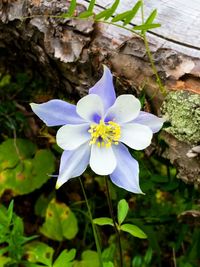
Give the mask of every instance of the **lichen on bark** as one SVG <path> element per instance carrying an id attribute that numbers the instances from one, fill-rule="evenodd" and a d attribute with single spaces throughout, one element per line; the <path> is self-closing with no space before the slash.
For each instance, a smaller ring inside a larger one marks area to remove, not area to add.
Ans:
<path id="1" fill-rule="evenodd" d="M 200 141 L 200 95 L 192 93 L 188 91 L 184 91 L 180 91 L 170 92 L 167 96 L 163 104 L 162 108 L 165 118 L 169 121 L 171 125 L 164 129 L 168 132 L 174 135 L 178 140 L 183 141 L 189 144 L 198 144 Z"/>

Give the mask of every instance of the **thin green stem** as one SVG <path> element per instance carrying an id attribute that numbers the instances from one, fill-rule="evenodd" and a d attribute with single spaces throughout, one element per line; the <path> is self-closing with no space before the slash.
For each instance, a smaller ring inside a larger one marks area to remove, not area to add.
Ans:
<path id="1" fill-rule="evenodd" d="M 147 40 L 146 33 L 145 29 L 144 31 L 141 31 L 141 34 L 143 38 L 147 54 L 152 68 L 154 74 L 156 78 L 156 81 L 160 89 L 161 93 L 164 93 L 162 94 L 166 95 L 166 90 L 162 83 L 157 71 L 157 69 L 154 62 L 150 49 L 149 44 Z M 143 0 L 141 0 L 141 12 L 142 24 L 144 24 L 145 23 L 144 18 L 144 4 Z"/>
<path id="2" fill-rule="evenodd" d="M 119 250 L 120 262 L 120 267 L 123 267 L 123 256 L 121 242 L 120 233 L 117 227 L 117 224 L 115 220 L 113 208 L 110 194 L 109 186 L 107 177 L 105 175 L 105 180 L 107 195 L 107 200 L 109 208 L 109 211 L 113 221 L 114 227 L 117 237 Z"/>
<path id="3" fill-rule="evenodd" d="M 95 227 L 95 225 L 94 225 L 91 211 L 87 197 L 84 187 L 83 183 L 80 177 L 79 178 L 79 179 L 81 186 L 84 197 L 88 211 L 88 213 L 92 226 L 93 233 L 95 241 L 97 251 L 99 259 L 100 267 L 103 267 L 103 262 L 101 254 L 101 250 L 100 246 L 99 241 Z"/>

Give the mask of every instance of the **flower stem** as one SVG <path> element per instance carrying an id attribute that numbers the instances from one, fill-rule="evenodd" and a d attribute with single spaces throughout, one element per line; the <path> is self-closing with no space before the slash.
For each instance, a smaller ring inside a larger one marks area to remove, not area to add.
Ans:
<path id="1" fill-rule="evenodd" d="M 120 234 L 119 230 L 118 230 L 114 215 L 114 213 L 111 199 L 110 194 L 108 180 L 106 176 L 105 175 L 105 180 L 107 195 L 107 200 L 109 208 L 109 211 L 113 221 L 115 231 L 117 236 L 119 252 L 120 260 L 120 267 L 123 267 L 123 256 L 121 243 Z"/>
<path id="2" fill-rule="evenodd" d="M 159 77 L 157 69 L 154 62 L 153 57 L 150 50 L 149 44 L 147 40 L 146 33 L 145 29 L 144 31 L 141 31 L 141 34 L 143 38 L 145 46 L 146 52 L 148 57 L 154 74 L 156 78 L 156 81 L 162 94 L 165 96 L 166 94 L 166 90 L 161 81 L 160 77 Z M 142 23 L 143 25 L 145 21 L 144 20 L 144 4 L 143 0 L 141 2 L 141 13 Z"/>
<path id="3" fill-rule="evenodd" d="M 100 267 L 103 267 L 103 262 L 101 254 L 101 250 L 100 246 L 99 241 L 95 227 L 95 225 L 94 225 L 91 211 L 87 197 L 84 187 L 83 183 L 80 177 L 79 178 L 79 179 L 81 186 L 84 197 L 88 211 L 88 213 L 92 226 L 93 233 L 95 241 L 97 251 L 99 259 Z"/>

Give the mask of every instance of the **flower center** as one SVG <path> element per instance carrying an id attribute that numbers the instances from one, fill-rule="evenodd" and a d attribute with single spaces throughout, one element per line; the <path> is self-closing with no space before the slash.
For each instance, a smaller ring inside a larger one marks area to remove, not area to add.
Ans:
<path id="1" fill-rule="evenodd" d="M 104 146 L 108 148 L 111 147 L 112 144 L 118 145 L 119 142 L 118 142 L 121 135 L 121 131 L 120 126 L 116 123 L 112 121 L 110 121 L 106 123 L 102 120 L 101 119 L 98 125 L 90 125 L 90 129 L 88 131 L 91 135 L 90 145 L 95 144 L 99 147 L 104 147 Z"/>

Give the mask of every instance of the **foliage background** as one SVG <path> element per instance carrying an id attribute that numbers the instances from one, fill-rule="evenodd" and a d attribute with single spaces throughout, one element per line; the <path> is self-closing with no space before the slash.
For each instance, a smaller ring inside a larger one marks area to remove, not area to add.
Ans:
<path id="1" fill-rule="evenodd" d="M 43 91 L 48 91 L 48 85 L 41 80 L 32 79 L 27 71 L 12 77 L 7 73 L 2 74 L 0 82 L 1 106 L 1 128 L 0 163 L 1 225 L 3 225 L 3 219 L 7 220 L 6 209 L 13 198 L 14 200 L 14 214 L 11 221 L 4 224 L 12 231 L 8 233 L 0 227 L 2 237 L 3 230 L 6 237 L 1 239 L 0 262 L 2 266 L 42 266 L 57 266 L 56 261 L 67 262 L 69 257 L 70 266 L 98 266 L 98 259 L 95 253 L 95 244 L 80 185 L 78 179 L 72 179 L 56 192 L 54 188 L 56 179 L 50 175 L 58 173 L 59 159 L 61 152 L 55 143 L 54 137 L 57 129 L 47 129 L 31 112 L 28 102 L 37 101 L 41 102 L 48 97 L 58 98 L 56 92 L 53 96 L 43 95 Z M 140 164 L 140 174 L 141 188 L 147 195 L 133 195 L 110 184 L 112 198 L 115 210 L 120 199 L 125 198 L 129 205 L 129 212 L 125 222 L 139 226 L 148 236 L 147 240 L 138 239 L 125 233 L 121 234 L 122 243 L 124 254 L 125 266 L 175 266 L 175 261 L 177 266 L 186 267 L 199 265 L 200 232 L 198 222 L 188 213 L 199 209 L 198 191 L 192 186 L 187 185 L 176 178 L 176 170 L 168 161 L 163 159 L 156 151 L 158 142 L 161 151 L 166 147 L 161 137 L 157 134 L 150 149 L 144 152 L 130 151 Z M 97 176 L 88 169 L 82 177 L 94 218 L 101 217 L 110 217 L 107 205 L 104 179 Z M 115 264 L 118 257 L 115 233 L 111 226 L 98 227 L 98 232 L 101 239 L 104 259 Z M 34 242 L 26 238 L 36 236 Z M 15 250 L 20 251 L 17 256 L 12 254 Z M 13 239 L 10 244 L 7 238 Z M 23 263 L 28 260 L 32 264 Z"/>
<path id="2" fill-rule="evenodd" d="M 0 195 L 1 199 L 0 214 L 0 266 L 26 266 L 30 267 L 45 266 L 60 267 L 64 266 L 83 267 L 98 267 L 99 263 L 95 248 L 94 239 L 83 195 L 78 179 L 72 179 L 56 192 L 55 185 L 56 178 L 50 176 L 58 174 L 59 160 L 61 153 L 55 142 L 56 128 L 49 129 L 44 126 L 41 121 L 34 116 L 29 107 L 30 102 L 43 102 L 53 98 L 58 98 L 73 102 L 79 99 L 77 95 L 71 98 L 59 90 L 51 90 L 51 84 L 37 70 L 31 71 L 24 68 L 22 72 L 10 73 L 8 69 L 0 72 L 0 120 L 1 126 L 0 143 Z M 193 267 L 199 266 L 200 260 L 200 238 L 199 221 L 195 217 L 195 212 L 199 213 L 199 191 L 192 186 L 185 184 L 176 177 L 176 169 L 165 159 L 161 156 L 166 146 L 161 136 L 157 134 L 150 148 L 143 152 L 130 151 L 139 162 L 141 187 L 146 195 L 133 195 L 110 184 L 113 204 L 117 217 L 117 205 L 120 199 L 126 199 L 129 205 L 129 212 L 124 222 L 134 224 L 141 228 L 147 235 L 148 239 L 139 239 L 123 232 L 121 236 L 124 257 L 124 267 L 168 266 Z M 82 177 L 94 218 L 109 216 L 104 179 L 97 176 L 88 169 Z M 103 258 L 107 267 L 117 266 L 119 257 L 116 242 L 116 237 L 113 228 L 109 226 L 97 227 L 101 242 Z M 144 35 L 148 27 L 159 26 L 152 23 L 157 12 L 153 11 L 150 17 L 138 29 Z M 108 13 L 104 13 L 96 19 L 105 19 L 115 12 L 117 0 Z M 146 95 L 142 92 L 139 97 L 144 107 L 146 102 Z M 73 15 L 75 6 L 71 5 L 70 14 L 63 14 L 64 17 Z M 115 17 L 114 22 L 120 19 Z"/>

